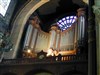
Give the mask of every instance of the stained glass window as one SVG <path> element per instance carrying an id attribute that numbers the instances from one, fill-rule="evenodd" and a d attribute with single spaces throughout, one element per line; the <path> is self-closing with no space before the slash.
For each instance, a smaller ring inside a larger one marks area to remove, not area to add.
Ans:
<path id="1" fill-rule="evenodd" d="M 68 16 L 66 17 L 65 17 L 60 20 L 58 20 L 57 24 L 62 31 L 67 29 L 68 28 L 72 26 L 72 25 L 75 21 L 77 17 L 75 16 Z"/>
<path id="2" fill-rule="evenodd" d="M 7 10 L 11 0 L 0 0 L 0 14 L 4 16 L 5 16 Z"/>

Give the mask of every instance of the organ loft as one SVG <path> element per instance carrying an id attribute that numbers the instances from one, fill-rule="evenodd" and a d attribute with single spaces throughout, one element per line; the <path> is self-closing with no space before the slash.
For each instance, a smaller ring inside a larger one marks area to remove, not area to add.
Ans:
<path id="1" fill-rule="evenodd" d="M 25 37 L 23 48 L 23 57 L 35 57 L 37 53 L 43 50 L 45 52 L 47 52 L 47 56 L 52 56 L 60 54 L 63 55 L 75 55 L 79 53 L 80 54 L 84 54 L 86 49 L 86 46 L 85 46 L 87 42 L 86 39 L 87 41 L 86 36 L 87 38 L 86 31 L 86 26 L 87 28 L 85 17 L 86 19 L 85 13 L 85 9 L 83 8 L 79 8 L 77 11 L 77 16 L 67 16 L 63 18 L 60 19 L 62 20 L 58 20 L 58 22 L 51 25 L 50 31 L 48 33 L 43 31 L 44 30 L 41 30 L 39 23 L 40 22 L 38 18 L 39 17 L 34 16 L 33 18 L 29 19 L 29 21 Z M 29 54 L 27 54 L 27 50 L 28 51 L 32 52 Z"/>
<path id="2" fill-rule="evenodd" d="M 99 20 L 100 12 L 100 1 L 98 0 L 0 0 L 0 75 L 100 75 L 100 56 L 99 58 L 100 52 L 100 46 L 99 48 L 100 42 L 100 38 L 99 40 L 100 34 L 100 24 Z"/>

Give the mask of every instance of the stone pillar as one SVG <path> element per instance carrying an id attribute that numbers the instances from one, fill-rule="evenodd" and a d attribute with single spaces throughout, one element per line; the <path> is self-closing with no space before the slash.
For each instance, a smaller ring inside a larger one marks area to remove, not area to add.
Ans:
<path id="1" fill-rule="evenodd" d="M 94 18 L 96 18 L 94 16 L 92 7 L 94 3 L 94 0 L 90 0 L 89 2 L 88 11 L 88 75 L 97 75 L 96 72 L 96 37 L 95 24 Z"/>
<path id="2" fill-rule="evenodd" d="M 96 64 L 97 68 L 97 75 L 100 75 L 100 0 L 95 0 L 95 5 L 93 7 L 94 12 L 95 16 L 96 30 L 96 48 L 97 48 L 96 52 L 97 56 L 96 54 L 97 60 L 97 66 Z"/>
<path id="3" fill-rule="evenodd" d="M 93 0 L 95 1 L 95 5 L 99 7 L 100 7 L 100 0 Z"/>

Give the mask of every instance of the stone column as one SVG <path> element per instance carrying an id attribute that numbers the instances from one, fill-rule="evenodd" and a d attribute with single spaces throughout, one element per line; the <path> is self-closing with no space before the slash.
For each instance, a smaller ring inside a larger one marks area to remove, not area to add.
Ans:
<path id="1" fill-rule="evenodd" d="M 92 7 L 94 3 L 94 0 L 90 0 L 89 2 L 88 11 L 88 75 L 97 75 L 96 72 L 96 37 L 95 24 L 94 18 L 96 18 L 94 16 Z"/>
<path id="2" fill-rule="evenodd" d="M 100 0 L 94 0 L 95 2 L 95 6 L 96 6 L 100 7 Z"/>
<path id="3" fill-rule="evenodd" d="M 96 30 L 96 48 L 97 48 L 96 52 L 97 56 L 96 54 L 97 60 L 97 66 L 96 64 L 97 68 L 97 75 L 100 75 L 100 0 L 95 0 L 95 5 L 93 7 L 94 12 L 95 16 Z"/>

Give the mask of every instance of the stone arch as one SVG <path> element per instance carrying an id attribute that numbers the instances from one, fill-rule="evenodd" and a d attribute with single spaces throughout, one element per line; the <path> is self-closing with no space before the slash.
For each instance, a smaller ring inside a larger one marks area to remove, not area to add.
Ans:
<path id="1" fill-rule="evenodd" d="M 25 25 L 28 19 L 34 11 L 44 4 L 50 1 L 48 0 L 30 0 L 20 11 L 18 15 L 16 17 L 12 24 L 13 26 L 11 33 L 11 38 L 13 45 L 13 50 L 9 52 L 6 54 L 5 58 L 10 58 L 11 59 L 16 58 L 19 45 L 22 35 L 24 29 L 24 25 Z"/>
<path id="2" fill-rule="evenodd" d="M 41 69 L 37 69 L 39 70 L 33 70 L 26 73 L 25 75 L 55 75 L 53 73 L 47 70 Z"/>
<path id="3" fill-rule="evenodd" d="M 72 71 L 67 71 L 61 74 L 62 75 L 86 75 L 86 74 L 80 71 L 74 70 L 70 70 Z"/>
<path id="4" fill-rule="evenodd" d="M 2 75 L 18 75 L 16 74 L 11 72 L 7 72 Z"/>

